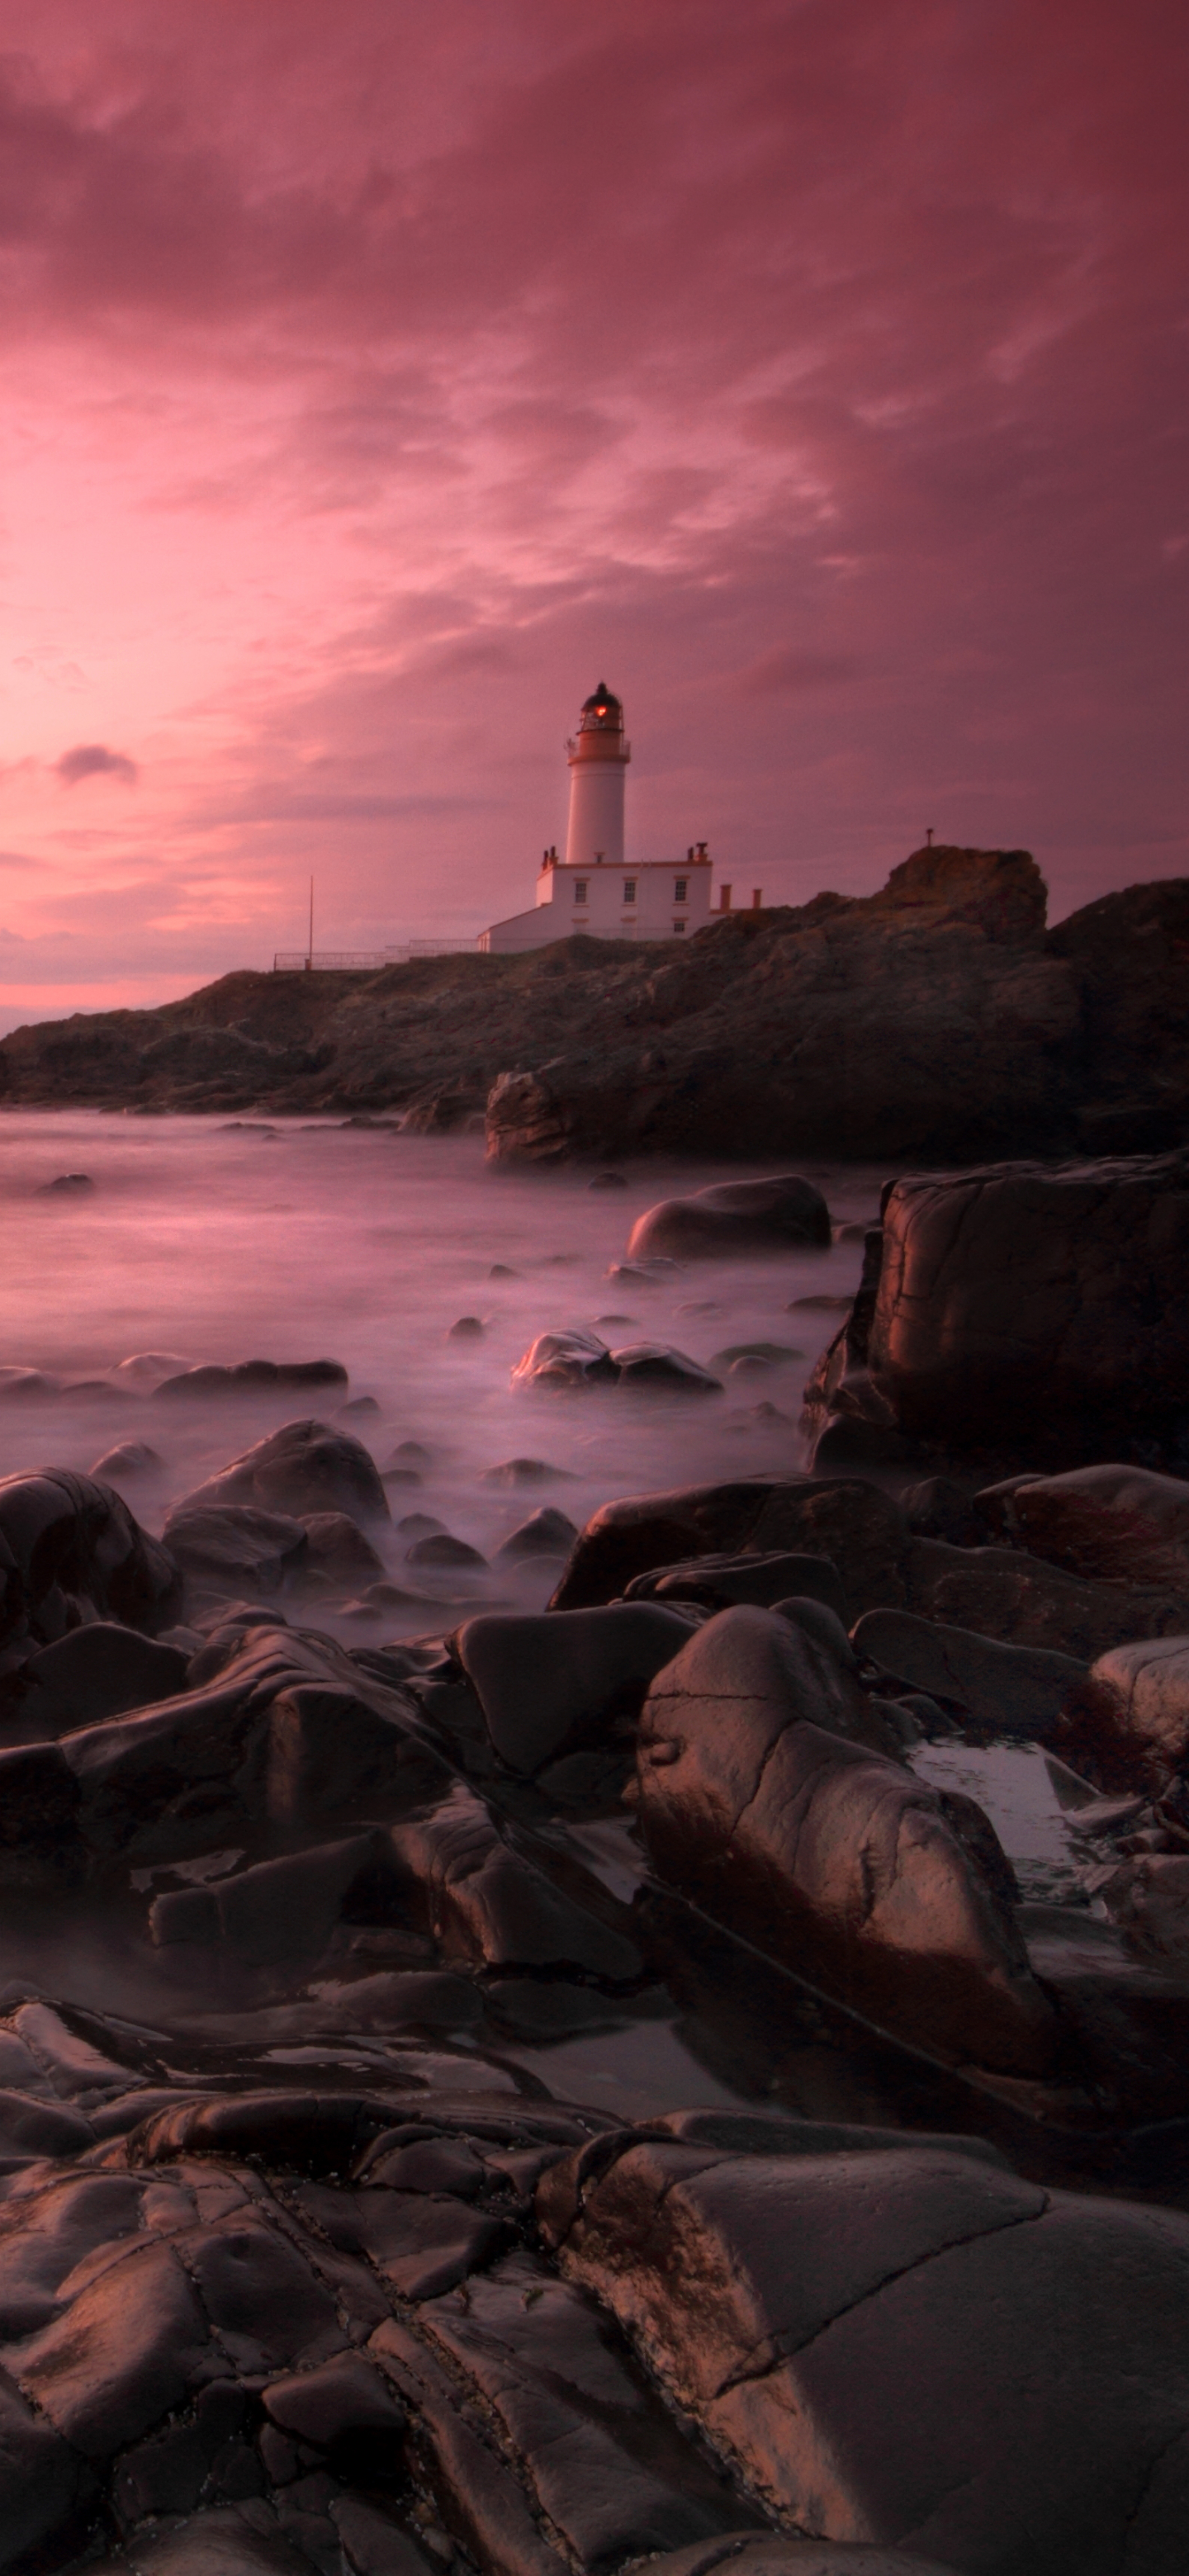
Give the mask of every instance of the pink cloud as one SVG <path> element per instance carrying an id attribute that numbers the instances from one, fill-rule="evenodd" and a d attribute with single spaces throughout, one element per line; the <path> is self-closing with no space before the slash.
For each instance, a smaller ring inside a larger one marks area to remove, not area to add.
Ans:
<path id="1" fill-rule="evenodd" d="M 597 669 L 627 698 L 636 845 L 656 854 L 703 837 L 775 897 L 874 884 L 931 822 L 952 838 L 1034 845 L 1062 910 L 1116 883 L 1183 869 L 1186 783 L 1178 673 L 1186 575 L 1183 111 L 1179 19 L 1164 0 L 972 9 L 955 0 L 760 0 L 727 17 L 716 0 L 672 8 L 613 0 L 589 18 L 530 1 L 238 0 L 183 14 L 168 0 L 44 0 L 35 22 L 0 8 L 0 330 L 5 348 L 6 650 L 0 656 L 0 835 L 38 865 L 11 895 L 12 921 L 67 984 L 66 925 L 115 971 L 166 978 L 271 955 L 311 868 L 327 882 L 327 936 L 461 935 L 525 901 L 535 852 L 563 825 L 562 739 Z M 61 796 L 61 781 L 124 779 L 135 744 L 138 797 Z"/>

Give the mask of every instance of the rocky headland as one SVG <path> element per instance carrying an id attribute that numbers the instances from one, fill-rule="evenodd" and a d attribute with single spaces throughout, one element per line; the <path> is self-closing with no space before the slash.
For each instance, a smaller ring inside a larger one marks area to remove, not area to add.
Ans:
<path id="1" fill-rule="evenodd" d="M 90 1014 L 15 1031 L 0 1048 L 0 1098 L 8 1105 L 398 1115 L 414 1129 L 443 1133 L 485 1116 L 492 1159 L 531 1161 L 677 1151 L 734 1158 L 809 1153 L 864 1159 L 974 1160 L 1003 1154 L 1159 1151 L 1181 1143 L 1189 1123 L 1189 1031 L 1183 1002 L 1189 939 L 1189 880 L 1164 881 L 1105 897 L 1048 931 L 1044 882 L 1029 854 L 939 847 L 916 852 L 868 899 L 824 893 L 805 905 L 718 919 L 682 949 L 573 939 L 519 958 L 465 954 L 412 962 L 371 975 L 238 973 L 159 1011 Z"/>

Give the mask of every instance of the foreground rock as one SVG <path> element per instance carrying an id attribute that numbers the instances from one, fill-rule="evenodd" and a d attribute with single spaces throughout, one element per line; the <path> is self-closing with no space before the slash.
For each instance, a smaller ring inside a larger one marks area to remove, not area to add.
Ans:
<path id="1" fill-rule="evenodd" d="M 884 1757 L 876 1719 L 851 1678 L 803 1630 L 760 1610 L 740 1606 L 714 1617 L 655 1681 L 642 1712 L 638 1779 L 640 1825 L 657 1870 L 759 1945 L 922 2044 L 963 2061 L 1034 2075 L 1052 2063 L 1056 2038 L 1052 2011 L 1031 1973 L 1002 1885 L 1008 1873 L 988 1828 L 991 1868 L 985 1868 L 952 1821 L 962 1813 Z"/>
<path id="2" fill-rule="evenodd" d="M 816 1245 L 827 1249 L 831 1241 L 831 1222 L 826 1202 L 813 1185 L 794 1174 L 768 1180 L 722 1184 L 702 1190 L 689 1198 L 666 1200 L 645 1213 L 633 1227 L 627 1249 L 628 1260 L 661 1256 L 680 1260 L 735 1256 Z"/>
<path id="3" fill-rule="evenodd" d="M 1020 1454 L 1038 1466 L 1067 1467 L 1095 1458 L 1134 1456 L 1140 1440 L 1168 1461 L 1189 1453 L 1189 1307 L 1182 1289 L 1189 1249 L 1189 1153 L 1055 1167 L 1027 1163 L 898 1180 L 884 1194 L 882 1230 L 869 1237 L 869 1255 L 855 1307 L 806 1389 L 809 1421 L 819 1445 L 834 1425 L 862 1425 L 878 1456 L 880 1441 L 934 1444 L 948 1453 Z"/>
<path id="4" fill-rule="evenodd" d="M 612 2309 L 661 2385 L 772 2511 L 835 2540 L 897 2544 L 973 2576 L 1175 2576 L 1189 2502 L 1189 2222 L 1182 2216 L 1042 2191 L 979 2155 L 906 2143 L 884 2152 L 814 2152 L 812 2134 L 785 2142 L 777 2125 L 701 2117 L 645 2139 L 602 2141 L 551 2172 L 539 2189 L 540 2212 L 566 2272 Z M 1157 2313 L 1145 2292 L 1154 2266 L 1165 2284 Z"/>
<path id="5" fill-rule="evenodd" d="M 54 1470 L 30 1476 L 14 1475 L 0 1481 L 0 1649 L 48 1645 L 85 1620 L 110 1618 L 153 1636 L 178 1616 L 182 1592 L 177 1572 L 165 1550 L 141 1529 L 115 1490 L 69 1470 Z"/>

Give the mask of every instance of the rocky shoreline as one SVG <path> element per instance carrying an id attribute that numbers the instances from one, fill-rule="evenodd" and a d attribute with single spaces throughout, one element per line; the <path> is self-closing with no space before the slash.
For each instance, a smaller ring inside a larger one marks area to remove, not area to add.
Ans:
<path id="1" fill-rule="evenodd" d="M 104 1962 L 120 2005 L 17 1979 L 0 1997 L 0 2571 L 185 2576 L 713 2576 L 1180 2576 L 1189 2514 L 1189 1485 L 1177 1472 L 1189 1409 L 1183 1282 L 1189 1172 L 1178 1155 L 904 1178 L 889 1188 L 857 1302 L 807 1389 L 814 1467 L 612 1500 L 577 1531 L 553 1504 L 528 1510 L 501 1553 L 557 1561 L 544 1613 L 492 1607 L 482 1558 L 427 1513 L 400 1523 L 336 1363 L 149 1372 L 144 1421 L 166 1447 L 180 1408 L 317 1401 L 329 1415 L 279 1421 L 177 1503 L 157 1540 L 121 1498 L 139 1471 L 127 1442 L 86 1474 L 44 1471 L 0 1481 L 0 1915 L 13 1933 Z M 666 1203 L 635 1228 L 641 1263 L 829 1239 L 829 1210 L 790 1173 Z M 949 1757 L 1034 1764 L 1069 1845 L 1063 1889 L 1040 1898 Z M 609 1372 L 554 1331 L 520 1363 L 530 1409 Z M 596 2092 L 626 2055 L 653 2102 L 635 2117 Z M 426 1633 L 384 1640 L 419 1585 Z M 495 1471 L 532 1503 L 533 1460 Z M 670 1366 L 669 1401 L 705 1395 Z"/>
<path id="2" fill-rule="evenodd" d="M 577 938 L 519 957 L 449 955 L 363 975 L 238 973 L 159 1011 L 90 1014 L 14 1031 L 0 1047 L 0 1099 L 9 1108 L 80 1105 L 127 1110 L 398 1117 L 412 1132 L 445 1133 L 485 1120 L 492 1160 L 530 1162 L 670 1153 L 753 1159 L 804 1153 L 862 1160 L 965 1161 L 1001 1156 L 1170 1150 L 1189 1132 L 1189 1048 L 1184 1009 L 1184 959 L 1189 950 L 1189 880 L 1167 880 L 1105 897 L 1047 931 L 1045 884 L 1027 851 L 919 850 L 869 899 L 822 894 L 806 905 L 718 919 L 682 949 Z"/>

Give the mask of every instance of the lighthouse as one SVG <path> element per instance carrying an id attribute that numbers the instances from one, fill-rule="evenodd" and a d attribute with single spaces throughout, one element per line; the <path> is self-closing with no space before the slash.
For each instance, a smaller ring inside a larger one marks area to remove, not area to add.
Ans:
<path id="1" fill-rule="evenodd" d="M 624 736 L 623 707 L 620 700 L 602 683 L 583 703 L 577 733 L 566 744 L 570 775 L 569 810 L 565 866 L 586 869 L 598 864 L 621 866 L 624 862 L 624 805 L 625 773 L 631 754 Z"/>
<path id="2" fill-rule="evenodd" d="M 602 683 L 582 704 L 577 731 L 566 745 L 569 774 L 569 811 L 564 861 L 553 846 L 545 850 L 538 872 L 535 908 L 491 925 L 479 935 L 478 947 L 487 953 L 508 953 L 539 947 L 576 935 L 618 940 L 664 941 L 688 938 L 710 920 L 712 870 L 705 841 L 694 843 L 675 861 L 636 861 L 625 854 L 625 773 L 631 754 L 624 735 L 624 711 L 620 699 Z M 721 909 L 730 910 L 730 888 L 722 888 Z"/>

